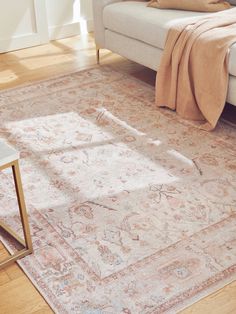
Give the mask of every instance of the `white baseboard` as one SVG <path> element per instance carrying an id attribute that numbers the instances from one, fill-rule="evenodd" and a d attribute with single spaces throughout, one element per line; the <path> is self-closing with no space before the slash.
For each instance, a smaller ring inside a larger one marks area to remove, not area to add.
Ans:
<path id="1" fill-rule="evenodd" d="M 68 37 L 78 35 L 84 32 L 92 32 L 94 29 L 93 21 L 92 19 L 86 20 L 79 22 L 67 24 L 66 25 L 50 27 L 48 31 L 49 33 L 49 40 L 54 40 Z M 35 33 L 31 33 L 33 34 L 28 34 L 10 38 L 11 39 L 0 39 L 0 53 L 4 53 L 10 51 L 31 47 L 46 43 L 46 41 L 41 38 L 39 34 Z"/>
<path id="2" fill-rule="evenodd" d="M 41 40 L 39 35 L 34 33 L 33 34 L 21 35 L 22 36 L 13 37 L 9 39 L 1 39 L 0 42 L 0 53 L 4 53 L 10 51 L 26 48 L 34 46 L 39 45 L 41 44 Z"/>
<path id="3" fill-rule="evenodd" d="M 64 38 L 72 36 L 78 35 L 84 32 L 89 32 L 93 31 L 93 20 L 85 20 L 83 21 L 78 22 L 62 25 L 49 27 L 49 40 L 55 40 Z"/>
<path id="4" fill-rule="evenodd" d="M 94 30 L 94 23 L 93 19 L 89 19 L 91 20 L 87 20 L 87 28 L 88 32 L 93 32 Z"/>

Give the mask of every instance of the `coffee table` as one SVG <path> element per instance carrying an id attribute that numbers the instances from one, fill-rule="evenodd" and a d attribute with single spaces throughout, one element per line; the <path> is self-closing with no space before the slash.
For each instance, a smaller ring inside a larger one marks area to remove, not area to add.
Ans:
<path id="1" fill-rule="evenodd" d="M 11 168 L 12 170 L 15 187 L 15 190 L 17 198 L 22 226 L 24 235 L 24 240 L 19 235 L 3 222 L 2 222 L 0 216 L 0 232 L 2 228 L 6 233 L 12 237 L 19 243 L 22 248 L 2 261 L 0 261 L 0 269 L 6 266 L 27 255 L 31 254 L 33 250 L 28 219 L 24 197 L 21 179 L 19 164 L 19 152 L 4 142 L 0 140 L 0 171 L 1 171 L 7 168 Z"/>

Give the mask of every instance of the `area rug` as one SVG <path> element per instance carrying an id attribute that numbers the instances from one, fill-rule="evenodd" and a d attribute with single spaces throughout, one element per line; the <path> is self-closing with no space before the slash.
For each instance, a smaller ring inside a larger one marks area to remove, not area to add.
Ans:
<path id="1" fill-rule="evenodd" d="M 110 67 L 100 67 L 1 92 L 0 97 L 0 136 L 21 152 L 21 169 L 33 240 L 34 254 L 20 261 L 20 265 L 56 313 L 107 314 L 122 314 L 174 313 L 236 279 L 236 130 L 220 122 L 215 131 L 208 133 L 200 130 L 189 122 L 182 120 L 174 113 L 164 109 L 157 109 L 154 104 L 154 87 Z M 19 232 L 19 220 L 13 191 L 11 174 L 7 171 L 0 174 L 0 216 Z"/>

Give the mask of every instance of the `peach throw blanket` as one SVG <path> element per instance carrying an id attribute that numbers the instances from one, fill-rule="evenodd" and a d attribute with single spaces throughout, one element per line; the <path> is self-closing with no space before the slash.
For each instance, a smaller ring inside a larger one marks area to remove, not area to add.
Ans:
<path id="1" fill-rule="evenodd" d="M 168 107 L 177 111 L 183 118 L 194 120 L 203 120 L 207 121 L 202 128 L 207 130 L 211 130 L 215 127 L 224 107 L 227 95 L 228 81 L 229 77 L 228 70 L 228 60 L 229 48 L 236 40 L 236 8 L 218 13 L 214 13 L 203 17 L 188 19 L 172 27 L 169 31 L 160 67 L 157 74 L 156 87 L 156 102 L 159 107 Z"/>

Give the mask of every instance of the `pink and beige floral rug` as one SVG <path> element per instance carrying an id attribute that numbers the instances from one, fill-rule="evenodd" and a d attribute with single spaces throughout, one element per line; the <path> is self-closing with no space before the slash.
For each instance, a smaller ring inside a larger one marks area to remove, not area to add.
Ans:
<path id="1" fill-rule="evenodd" d="M 101 67 L 67 75 L 0 93 L 0 137 L 21 151 L 21 168 L 26 200 L 30 218 L 34 249 L 34 254 L 21 260 L 20 265 L 55 311 L 59 313 L 102 314 L 122 314 L 174 313 L 230 282 L 236 279 L 236 130 L 222 123 L 211 133 L 202 132 L 190 123 L 182 120 L 170 111 L 157 109 L 154 104 L 154 88 L 128 75 L 108 67 Z M 10 225 L 19 230 L 19 222 L 10 171 L 0 173 L 0 216 Z"/>

